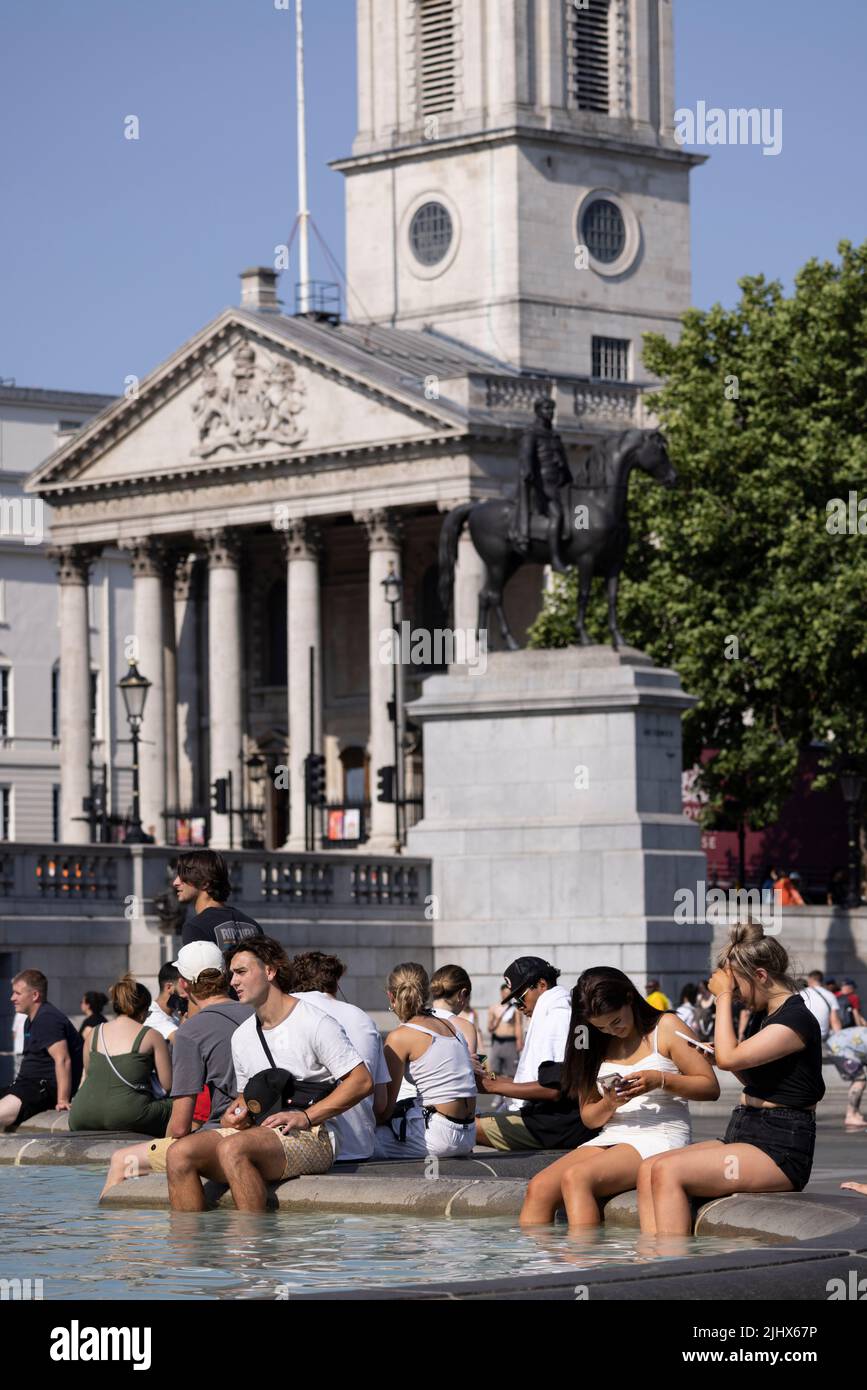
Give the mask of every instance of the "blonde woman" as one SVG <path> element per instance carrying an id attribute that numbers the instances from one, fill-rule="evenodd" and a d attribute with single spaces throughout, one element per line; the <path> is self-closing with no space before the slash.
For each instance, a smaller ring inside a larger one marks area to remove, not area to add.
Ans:
<path id="1" fill-rule="evenodd" d="M 476 1026 L 466 1015 L 469 1008 L 472 989 L 471 978 L 461 966 L 450 964 L 439 968 L 430 978 L 430 986 L 432 1001 L 432 1011 L 435 1016 L 453 1024 L 463 1036 L 471 1054 L 476 1055 L 478 1051 L 478 1038 Z"/>
<path id="2" fill-rule="evenodd" d="M 716 1001 L 714 1047 L 716 1067 L 734 1073 L 745 1088 L 739 1105 L 734 1108 L 724 1137 L 645 1159 L 638 1177 L 639 1207 L 642 1231 L 653 1234 L 690 1234 L 692 1227 L 690 1198 L 707 1199 L 742 1192 L 801 1192 L 810 1178 L 815 1142 L 815 1107 L 824 1094 L 820 1027 L 790 977 L 788 954 L 776 938 L 766 938 L 761 925 L 749 923 L 735 927 L 708 986 Z M 737 1041 L 731 1011 L 736 994 L 752 1012 L 743 1040 Z"/>
<path id="3" fill-rule="evenodd" d="M 376 1131 L 375 1158 L 421 1157 L 430 1154 L 439 1157 L 458 1157 L 471 1153 L 475 1140 L 476 1079 L 466 1042 L 453 1023 L 435 1015 L 429 1005 L 431 985 L 425 969 L 417 963 L 403 963 L 390 973 L 387 983 L 388 1003 L 400 1022 L 386 1039 L 384 1051 L 390 1074 L 387 1103 Z M 399 1101 L 399 1094 L 406 1079 L 417 1089 L 418 1097 Z"/>

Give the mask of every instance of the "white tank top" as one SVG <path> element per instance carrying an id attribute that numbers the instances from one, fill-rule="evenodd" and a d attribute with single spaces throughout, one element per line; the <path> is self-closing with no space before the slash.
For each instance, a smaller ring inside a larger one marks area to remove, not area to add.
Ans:
<path id="1" fill-rule="evenodd" d="M 670 1091 L 658 1088 L 650 1092 L 635 1098 L 618 1107 L 609 1123 L 618 1123 L 621 1117 L 632 1116 L 654 1123 L 671 1118 L 683 1119 L 688 1113 L 688 1101 Z M 598 1078 L 619 1074 L 626 1077 L 632 1072 L 653 1070 L 679 1076 L 679 1069 L 671 1059 L 662 1056 L 657 1050 L 658 1024 L 652 1039 L 652 1050 L 648 1055 L 633 1063 L 605 1061 L 599 1067 Z"/>
<path id="2" fill-rule="evenodd" d="M 461 1035 L 445 1037 L 419 1025 L 410 1023 L 403 1026 L 428 1035 L 433 1041 L 419 1059 L 409 1062 L 407 1069 L 424 1105 L 444 1104 L 460 1098 L 477 1096 L 477 1087 L 466 1041 Z"/>
<path id="3" fill-rule="evenodd" d="M 434 1007 L 431 1011 L 434 1016 L 452 1024 L 459 1037 L 463 1040 L 469 1050 L 469 1044 L 465 1036 L 457 1024 L 455 1017 L 452 1013 L 445 1009 L 441 1009 Z"/>

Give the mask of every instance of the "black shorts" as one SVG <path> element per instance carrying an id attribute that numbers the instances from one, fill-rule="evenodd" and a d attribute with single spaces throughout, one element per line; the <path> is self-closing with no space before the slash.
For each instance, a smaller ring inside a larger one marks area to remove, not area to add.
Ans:
<path id="1" fill-rule="evenodd" d="M 20 1111 L 14 1122 L 16 1126 L 38 1113 L 55 1108 L 57 1099 L 56 1089 L 46 1080 L 19 1079 L 10 1086 L 0 1089 L 0 1098 L 11 1095 L 19 1098 L 22 1102 Z"/>
<path id="2" fill-rule="evenodd" d="M 801 1191 L 807 1185 L 812 1169 L 816 1133 L 814 1112 L 785 1107 L 766 1108 L 739 1105 L 734 1108 L 723 1140 L 724 1144 L 744 1143 L 756 1147 L 768 1156 L 792 1183 L 794 1190 Z"/>

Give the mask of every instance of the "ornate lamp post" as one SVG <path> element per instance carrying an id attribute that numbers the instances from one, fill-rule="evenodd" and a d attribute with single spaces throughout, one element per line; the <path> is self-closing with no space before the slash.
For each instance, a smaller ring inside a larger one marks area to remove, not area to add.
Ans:
<path id="1" fill-rule="evenodd" d="M 843 796 L 847 806 L 848 828 L 848 886 L 847 907 L 853 908 L 859 906 L 861 901 L 860 884 L 860 851 L 858 817 L 857 813 L 861 798 L 864 778 L 859 774 L 850 770 L 839 773 L 839 779 Z"/>
<path id="2" fill-rule="evenodd" d="M 385 598 L 391 609 L 391 623 L 395 636 L 396 645 L 394 650 L 393 683 L 393 740 L 395 775 L 394 795 L 395 813 L 395 851 L 398 855 L 402 849 L 401 818 L 401 808 L 403 796 L 403 776 L 400 731 L 401 718 L 399 669 L 401 665 L 402 658 L 397 620 L 397 607 L 400 601 L 403 585 L 399 576 L 395 574 L 393 562 L 385 579 L 381 581 L 384 590 Z"/>
<path id="3" fill-rule="evenodd" d="M 130 826 L 124 841 L 129 844 L 151 843 L 151 838 L 144 833 L 140 815 L 139 742 L 144 709 L 151 682 L 141 675 L 135 662 L 131 660 L 127 675 L 117 683 L 122 694 L 132 742 L 133 772 L 133 808 Z"/>

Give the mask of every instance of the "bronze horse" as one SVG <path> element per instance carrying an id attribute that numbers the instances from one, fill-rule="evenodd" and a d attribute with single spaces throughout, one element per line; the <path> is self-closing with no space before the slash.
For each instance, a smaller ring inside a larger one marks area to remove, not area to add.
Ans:
<path id="1" fill-rule="evenodd" d="M 605 578 L 607 585 L 609 626 L 615 650 L 625 642 L 617 626 L 617 599 L 619 580 L 629 541 L 627 506 L 629 477 L 633 467 L 638 467 L 665 487 L 673 487 L 678 479 L 667 453 L 665 437 L 658 431 L 628 430 L 601 440 L 580 464 L 570 492 L 569 532 L 560 549 L 565 563 L 577 566 L 579 573 L 579 599 L 575 633 L 581 645 L 591 645 L 584 621 L 594 574 Z M 508 626 L 503 606 L 503 590 L 508 580 L 524 562 L 549 563 L 546 519 L 535 517 L 529 549 L 520 552 L 511 540 L 515 503 L 506 499 L 467 502 L 453 509 L 445 518 L 439 540 L 440 598 L 447 612 L 450 606 L 459 539 L 464 525 L 468 522 L 473 543 L 487 570 L 479 598 L 478 630 L 486 629 L 490 607 L 494 607 L 506 647 L 515 651 L 519 646 Z"/>

